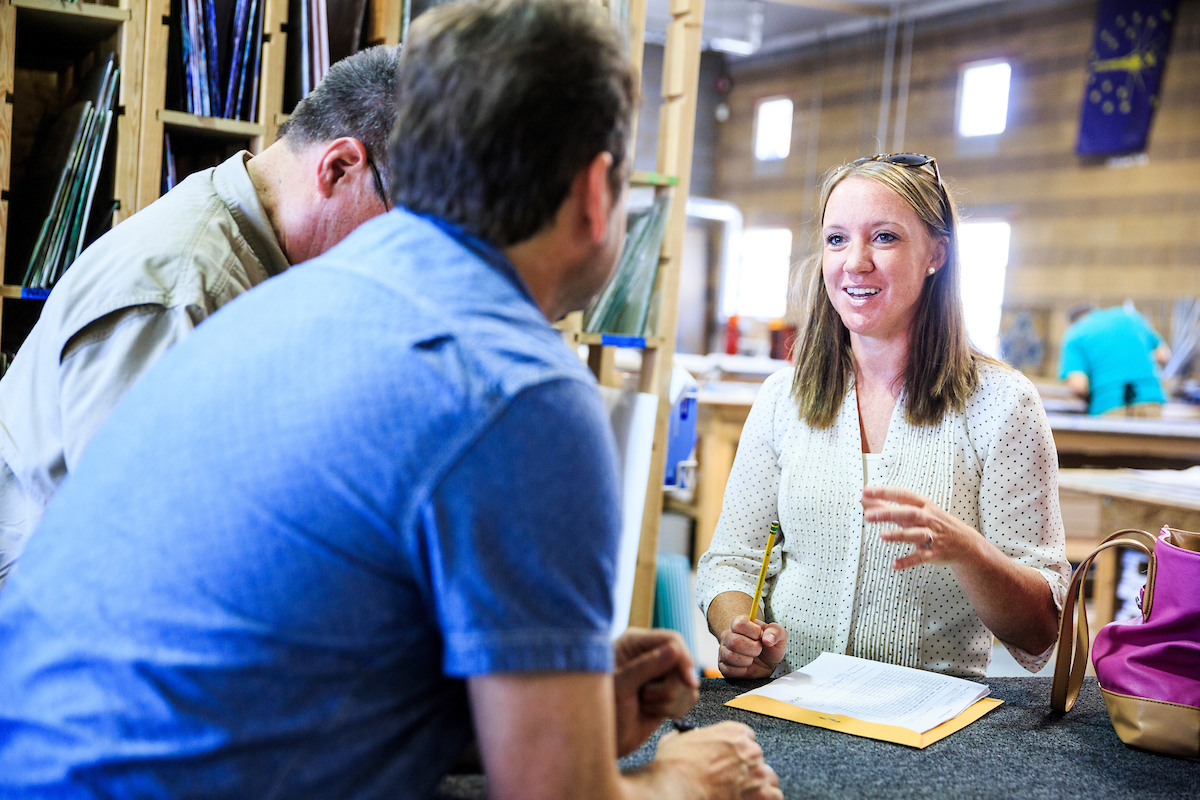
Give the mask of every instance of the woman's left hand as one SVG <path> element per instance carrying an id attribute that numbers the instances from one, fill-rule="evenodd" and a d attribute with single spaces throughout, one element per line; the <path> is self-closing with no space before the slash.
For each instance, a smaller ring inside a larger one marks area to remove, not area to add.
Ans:
<path id="1" fill-rule="evenodd" d="M 895 486 L 871 486 L 863 489 L 864 520 L 874 523 L 892 523 L 900 527 L 885 530 L 879 535 L 883 541 L 910 543 L 914 546 L 913 552 L 892 562 L 894 570 L 901 570 L 928 563 L 949 565 L 980 619 L 998 638 L 1032 654 L 1042 653 L 1053 644 L 1057 636 L 1058 612 L 1049 585 L 1038 571 L 1007 556 L 980 533 L 918 493 Z"/>
<path id="2" fill-rule="evenodd" d="M 893 561 L 893 569 L 901 570 L 928 563 L 945 564 L 968 564 L 978 558 L 981 544 L 985 541 L 980 533 L 938 506 L 927 497 L 902 487 L 890 486 L 869 486 L 863 489 L 862 501 L 865 511 L 865 521 L 872 523 L 892 523 L 900 527 L 883 531 L 880 535 L 883 541 L 910 543 L 915 547 L 914 552 Z"/>

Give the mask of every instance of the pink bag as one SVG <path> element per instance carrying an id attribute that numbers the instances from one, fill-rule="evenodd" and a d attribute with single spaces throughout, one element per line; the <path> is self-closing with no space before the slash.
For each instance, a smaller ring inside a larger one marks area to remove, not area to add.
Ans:
<path id="1" fill-rule="evenodd" d="M 1140 530 L 1124 530 L 1109 537 L 1076 568 L 1064 604 L 1051 700 L 1052 709 L 1068 712 L 1078 696 L 1088 661 L 1089 635 L 1083 600 L 1083 579 L 1093 558 L 1105 549 L 1120 546 L 1137 548 L 1149 556 L 1147 579 L 1140 602 L 1142 616 L 1105 625 L 1096 634 L 1092 660 L 1109 716 L 1120 739 L 1128 746 L 1200 761 L 1200 534 L 1164 527 L 1158 539 Z M 1073 613 L 1077 618 L 1072 637 Z"/>

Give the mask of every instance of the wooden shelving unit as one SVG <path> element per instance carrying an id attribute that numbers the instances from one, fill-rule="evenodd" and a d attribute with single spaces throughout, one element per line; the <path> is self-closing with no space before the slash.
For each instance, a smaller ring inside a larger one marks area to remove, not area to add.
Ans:
<path id="1" fill-rule="evenodd" d="M 670 21 L 665 45 L 656 172 L 635 172 L 631 177 L 632 186 L 653 188 L 656 195 L 669 194 L 671 202 L 655 289 L 662 301 L 657 314 L 657 331 L 652 336 L 636 337 L 581 333 L 581 314 L 572 314 L 560 326 L 569 345 L 587 345 L 589 366 L 602 384 L 613 385 L 614 351 L 620 348 L 636 348 L 643 354 L 638 389 L 659 398 L 649 478 L 645 498 L 630 624 L 647 627 L 652 623 L 656 575 L 659 525 L 663 504 L 663 480 L 670 404 L 669 393 L 677 323 L 681 247 L 686 225 L 686 200 L 689 189 L 699 70 L 703 0 L 670 0 Z M 645 27 L 645 0 L 631 0 L 629 8 L 631 59 L 640 75 Z"/>
<path id="2" fill-rule="evenodd" d="M 171 0 L 142 0 L 148 4 L 148 19 L 155 22 L 148 28 L 146 50 L 146 94 L 148 99 L 143 111 L 143 125 L 141 135 L 141 161 L 137 195 L 137 209 L 144 207 L 160 196 L 164 132 L 175 129 L 210 138 L 245 142 L 249 152 L 258 153 L 274 142 L 279 127 L 288 117 L 283 111 L 288 29 L 288 0 L 265 0 L 262 62 L 259 80 L 259 100 L 256 120 L 249 121 L 202 117 L 166 108 L 167 79 L 165 66 L 168 56 Z M 364 23 L 369 44 L 396 44 L 400 42 L 405 0 L 368 0 Z M 25 0 L 36 2 L 52 2 L 56 0 Z"/>
<path id="3" fill-rule="evenodd" d="M 662 304 L 658 315 L 658 334 L 662 339 L 661 346 L 644 351 L 641 378 L 642 389 L 660 397 L 635 581 L 635 592 L 631 613 L 631 624 L 649 626 L 652 622 L 658 546 L 658 534 L 663 502 L 662 480 L 665 469 L 666 441 L 670 408 L 669 395 L 678 316 L 679 281 L 682 245 L 686 227 L 686 201 L 689 193 L 700 62 L 704 0 L 671 0 L 669 8 L 671 18 L 665 43 L 656 173 L 667 176 L 679 176 L 672 190 L 672 199 L 657 281 Z"/>
<path id="4" fill-rule="evenodd" d="M 121 72 L 118 87 L 113 194 L 117 206 L 113 222 L 119 222 L 135 209 L 140 135 L 146 13 L 147 0 L 123 0 L 110 4 L 48 0 L 0 0 L 0 96 L 4 101 L 0 106 L 0 274 L 7 274 L 10 281 L 22 266 L 7 263 L 8 214 L 12 173 L 14 117 L 26 99 L 16 92 L 16 72 L 20 68 L 64 75 L 72 67 L 80 67 L 92 52 L 115 52 Z M 47 292 L 3 284 L 0 289 L 0 332 L 4 333 L 4 307 L 10 303 L 39 303 L 34 318 Z M 19 316 L 31 316 L 26 309 Z"/>
<path id="5" fill-rule="evenodd" d="M 176 129 L 204 137 L 245 142 L 246 149 L 258 153 L 274 140 L 278 127 L 276 119 L 282 108 L 287 29 L 288 0 L 265 0 L 263 15 L 262 59 L 259 77 L 257 119 L 250 121 L 204 117 L 166 108 L 168 44 L 171 21 L 171 0 L 145 0 L 148 5 L 148 19 L 154 22 L 148 28 L 146 50 L 146 102 L 143 110 L 137 208 L 143 208 L 160 197 L 164 133 Z"/>
<path id="6" fill-rule="evenodd" d="M 199 141 L 224 142 L 259 152 L 274 141 L 279 126 L 287 117 L 282 112 L 287 28 L 288 0 L 266 0 L 257 119 L 250 121 L 204 117 L 166 108 L 170 0 L 118 0 L 109 4 L 52 0 L 0 0 L 0 98 L 6 99 L 0 106 L 0 269 L 5 266 L 11 165 L 14 103 L 22 102 L 14 93 L 14 78 L 17 67 L 59 72 L 65 64 L 78 62 L 97 49 L 116 52 L 121 75 L 118 91 L 114 176 L 115 224 L 151 203 L 160 196 L 164 131 L 177 131 Z M 405 0 L 368 0 L 366 16 L 367 40 L 373 44 L 396 44 L 401 40 Z M 48 292 L 14 285 L 21 277 L 9 271 L 6 285 L 0 277 L 0 334 L 4 334 L 4 306 L 10 302 L 38 305 L 20 309 L 21 327 L 35 319 Z M 7 350 L 16 350 L 10 340 Z"/>

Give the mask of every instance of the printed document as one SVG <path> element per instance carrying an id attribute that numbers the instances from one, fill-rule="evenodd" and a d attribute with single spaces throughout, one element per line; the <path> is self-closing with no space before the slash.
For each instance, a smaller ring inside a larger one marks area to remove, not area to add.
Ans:
<path id="1" fill-rule="evenodd" d="M 960 715 L 969 707 L 989 694 L 988 686 L 957 678 L 917 669 L 892 665 L 841 654 L 823 653 L 808 665 L 744 696 L 761 696 L 834 717 L 845 716 L 866 722 L 903 727 L 922 734 Z"/>

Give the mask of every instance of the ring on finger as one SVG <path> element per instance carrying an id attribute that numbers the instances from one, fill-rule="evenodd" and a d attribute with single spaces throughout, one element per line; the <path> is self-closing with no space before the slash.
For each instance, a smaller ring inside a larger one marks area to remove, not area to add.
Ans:
<path id="1" fill-rule="evenodd" d="M 932 532 L 927 532 L 927 539 L 921 546 L 922 548 L 927 550 L 932 549 L 934 541 Z"/>

